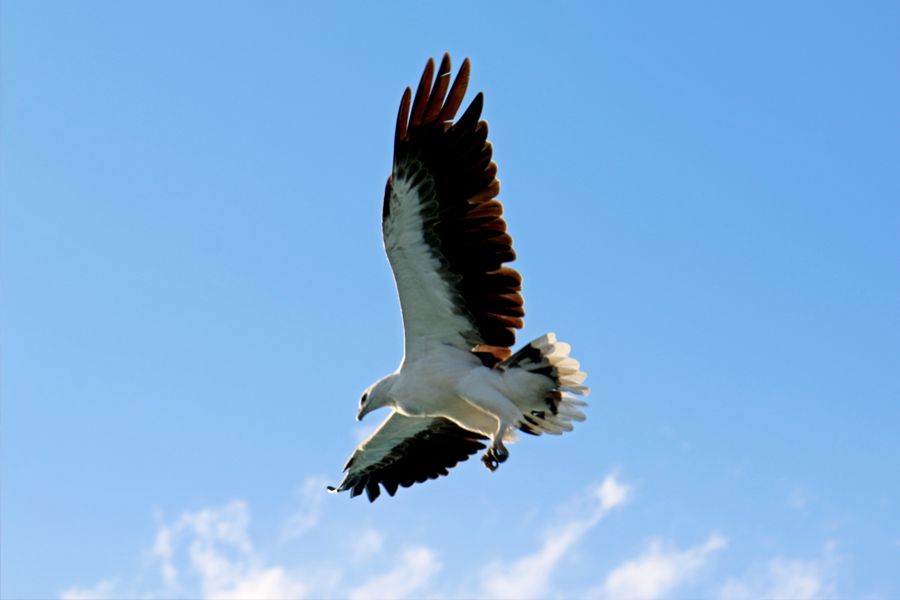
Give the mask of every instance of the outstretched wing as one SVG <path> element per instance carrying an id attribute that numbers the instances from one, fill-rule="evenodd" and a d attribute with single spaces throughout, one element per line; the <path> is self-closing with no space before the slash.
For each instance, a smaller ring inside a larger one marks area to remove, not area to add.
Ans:
<path id="1" fill-rule="evenodd" d="M 400 106 L 396 128 L 392 174 L 387 183 L 383 209 L 383 234 L 386 251 L 397 283 L 404 323 L 406 357 L 414 356 L 428 342 L 447 343 L 477 352 L 488 365 L 508 357 L 515 342 L 515 329 L 522 328 L 524 313 L 520 273 L 504 264 L 516 258 L 498 200 L 499 186 L 486 122 L 479 119 L 484 99 L 479 92 L 461 117 L 453 122 L 466 90 L 469 77 L 468 58 L 450 86 L 450 57 L 445 53 L 433 85 L 434 62 L 429 59 L 411 105 L 411 90 L 406 88 Z"/>
<path id="2" fill-rule="evenodd" d="M 407 417 L 393 411 L 373 435 L 356 449 L 344 468 L 346 475 L 339 486 L 327 488 L 333 492 L 349 491 L 352 498 L 365 490 L 370 501 L 374 501 L 380 494 L 380 483 L 392 497 L 399 486 L 406 487 L 448 474 L 449 469 L 485 447 L 483 435 L 469 431 L 444 418 Z"/>

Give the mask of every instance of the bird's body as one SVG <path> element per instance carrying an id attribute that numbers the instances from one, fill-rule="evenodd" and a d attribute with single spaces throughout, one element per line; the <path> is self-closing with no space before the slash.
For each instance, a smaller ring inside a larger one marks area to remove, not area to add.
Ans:
<path id="1" fill-rule="evenodd" d="M 506 371 L 485 367 L 475 354 L 445 345 L 438 345 L 418 359 L 403 365 L 392 381 L 391 406 L 402 415 L 412 417 L 446 417 L 465 429 L 490 437 L 498 433 L 499 422 L 503 421 L 507 426 L 503 434 L 511 436 L 510 426 L 521 420 L 521 411 L 532 409 L 525 402 L 548 391 L 549 386 L 544 376 L 517 369 Z"/>
<path id="2" fill-rule="evenodd" d="M 450 59 L 445 55 L 432 88 L 434 64 L 429 60 L 413 101 L 408 87 L 401 102 L 394 147 L 394 164 L 385 193 L 382 224 L 385 249 L 394 274 L 403 316 L 406 349 L 399 369 L 368 387 L 360 402 L 358 419 L 377 408 L 390 407 L 392 412 L 377 431 L 354 452 L 346 466 L 347 475 L 335 491 L 350 490 L 352 497 L 365 490 L 372 501 L 380 494 L 379 483 L 392 495 L 399 485 L 406 486 L 439 476 L 490 442 L 482 461 L 492 471 L 509 456 L 504 442 L 514 440 L 516 432 L 558 434 L 572 429 L 572 422 L 583 420 L 584 373 L 569 355 L 570 346 L 548 333 L 512 354 L 516 328 L 522 328 L 523 307 L 520 274 L 504 264 L 516 258 L 498 200 L 499 186 L 485 122 L 479 119 L 483 100 L 479 93 L 462 116 L 454 121 L 468 82 L 469 64 L 467 59 L 450 87 Z"/>

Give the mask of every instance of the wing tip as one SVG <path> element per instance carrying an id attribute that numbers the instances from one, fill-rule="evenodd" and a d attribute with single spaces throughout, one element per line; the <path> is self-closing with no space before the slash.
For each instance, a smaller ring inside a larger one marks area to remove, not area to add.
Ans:
<path id="1" fill-rule="evenodd" d="M 395 144 L 405 138 L 410 129 L 434 123 L 450 123 L 455 117 L 467 89 L 470 77 L 471 61 L 467 56 L 463 61 L 451 86 L 449 82 L 452 72 L 450 52 L 444 52 L 438 67 L 433 57 L 429 57 L 415 91 L 414 96 L 411 88 L 407 87 L 402 98 L 395 139 Z M 480 91 L 475 100 L 479 117 L 483 103 L 483 96 Z"/>

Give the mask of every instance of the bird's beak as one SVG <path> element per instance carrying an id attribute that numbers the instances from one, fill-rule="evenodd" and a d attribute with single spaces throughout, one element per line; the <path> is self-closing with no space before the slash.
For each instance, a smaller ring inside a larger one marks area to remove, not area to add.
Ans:
<path id="1" fill-rule="evenodd" d="M 364 407 L 360 408 L 357 414 L 357 421 L 361 421 L 367 414 L 380 407 L 374 405 L 369 401 Z"/>

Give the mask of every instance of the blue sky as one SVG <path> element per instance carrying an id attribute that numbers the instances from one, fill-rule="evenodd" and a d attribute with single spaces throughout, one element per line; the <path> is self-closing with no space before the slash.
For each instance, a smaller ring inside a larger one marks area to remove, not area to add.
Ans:
<path id="1" fill-rule="evenodd" d="M 900 473 L 900 367 L 900 137 L 900 10 L 895 2 L 728 3 L 402 4 L 29 2 L 0 4 L 0 312 L 2 432 L 2 597 L 7 598 L 201 597 L 205 596 L 739 598 L 767 596 L 885 598 L 900 596 Z M 472 91 L 483 90 L 504 200 L 523 275 L 527 314 L 522 343 L 551 330 L 572 344 L 593 389 L 588 420 L 566 437 L 523 440 L 494 475 L 472 460 L 445 478 L 374 503 L 323 493 L 366 428 L 354 422 L 358 395 L 370 382 L 395 368 L 403 351 L 399 309 L 380 239 L 380 203 L 389 166 L 393 123 L 402 89 L 415 83 L 427 58 L 446 52 L 473 60 Z"/>

